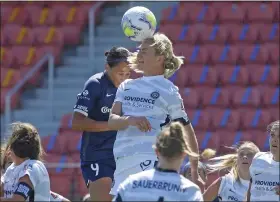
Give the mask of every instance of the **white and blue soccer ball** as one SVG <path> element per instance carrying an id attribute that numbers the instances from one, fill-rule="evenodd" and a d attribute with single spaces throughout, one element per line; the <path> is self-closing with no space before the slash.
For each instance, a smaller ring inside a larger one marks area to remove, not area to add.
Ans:
<path id="1" fill-rule="evenodd" d="M 144 7 L 138 6 L 128 9 L 123 16 L 121 24 L 124 34 L 129 38 L 134 41 L 140 42 L 147 38 L 152 37 L 156 30 L 157 23 L 156 19 L 153 13 L 148 9 Z"/>

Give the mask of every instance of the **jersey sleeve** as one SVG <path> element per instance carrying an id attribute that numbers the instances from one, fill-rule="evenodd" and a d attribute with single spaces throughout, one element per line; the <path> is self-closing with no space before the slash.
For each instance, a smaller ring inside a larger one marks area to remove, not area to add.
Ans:
<path id="1" fill-rule="evenodd" d="M 77 101 L 75 106 L 74 107 L 74 111 L 86 115 L 84 116 L 88 116 L 88 112 L 92 110 L 95 105 L 96 101 L 100 96 L 101 89 L 100 84 L 96 79 L 92 80 L 93 79 L 89 80 L 85 83 L 85 85 L 83 91 L 77 95 Z"/>
<path id="2" fill-rule="evenodd" d="M 169 116 L 172 121 L 179 121 L 185 125 L 189 124 L 189 119 L 186 112 L 185 111 L 183 101 L 180 94 L 179 93 L 177 89 L 175 92 L 173 92 L 169 99 L 168 101 L 167 99 L 168 104 L 168 108 L 167 108 Z"/>
<path id="3" fill-rule="evenodd" d="M 251 177 L 253 177 L 255 173 L 256 166 L 258 159 L 263 153 L 264 152 L 259 152 L 257 153 L 256 153 L 249 168 L 249 172 Z"/>
<path id="4" fill-rule="evenodd" d="M 32 164 L 28 163 L 30 164 L 26 164 L 24 168 L 19 174 L 19 178 L 21 178 L 26 175 L 28 175 L 29 178 L 32 183 L 33 187 L 35 188 L 36 186 L 39 182 L 40 181 L 39 176 L 39 169 L 37 165 L 36 164 Z"/>
<path id="5" fill-rule="evenodd" d="M 193 199 L 190 201 L 204 201 L 202 194 L 200 190 L 199 190 L 195 192 L 193 196 Z"/>
<path id="6" fill-rule="evenodd" d="M 125 84 L 125 80 L 124 83 L 123 81 L 119 87 L 118 87 L 115 98 L 114 102 L 123 102 L 124 98 Z"/>
<path id="7" fill-rule="evenodd" d="M 50 192 L 50 201 L 61 202 L 63 201 L 63 197 L 60 195 L 56 193 L 52 192 Z"/>
<path id="8" fill-rule="evenodd" d="M 127 178 L 127 179 L 122 182 L 119 186 L 117 190 L 117 192 L 116 196 L 115 196 L 113 201 L 116 202 L 121 202 L 127 199 L 125 197 L 125 192 L 130 190 L 128 190 L 130 187 L 130 177 Z"/>
<path id="9" fill-rule="evenodd" d="M 224 188 L 225 188 L 226 184 L 226 176 L 222 176 L 224 177 L 221 177 L 221 180 L 218 192 L 218 195 L 222 195 L 220 194 L 222 193 Z"/>

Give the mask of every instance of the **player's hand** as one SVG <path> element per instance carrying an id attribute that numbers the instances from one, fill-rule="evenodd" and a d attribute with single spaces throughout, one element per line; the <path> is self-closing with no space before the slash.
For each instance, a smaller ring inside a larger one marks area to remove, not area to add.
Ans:
<path id="1" fill-rule="evenodd" d="M 200 187 L 198 188 L 200 188 L 202 193 L 204 193 L 205 189 L 205 182 L 200 178 L 202 177 L 197 177 L 199 178 L 193 179 L 193 183 L 194 183 Z"/>
<path id="2" fill-rule="evenodd" d="M 137 127 L 140 131 L 145 132 L 151 131 L 151 127 L 150 123 L 147 119 L 146 117 L 137 117 L 131 116 L 127 118 L 129 125 Z"/>

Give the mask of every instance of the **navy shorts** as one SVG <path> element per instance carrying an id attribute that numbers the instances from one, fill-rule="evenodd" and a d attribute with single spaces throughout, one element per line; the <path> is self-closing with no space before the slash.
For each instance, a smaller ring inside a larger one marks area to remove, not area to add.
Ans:
<path id="1" fill-rule="evenodd" d="M 108 177 L 112 178 L 112 182 L 114 177 L 114 172 L 116 168 L 115 159 L 113 158 L 109 159 L 107 159 L 91 162 L 85 162 L 81 164 L 81 168 L 84 180 L 88 188 L 89 184 L 89 180 L 93 182 L 101 178 Z"/>

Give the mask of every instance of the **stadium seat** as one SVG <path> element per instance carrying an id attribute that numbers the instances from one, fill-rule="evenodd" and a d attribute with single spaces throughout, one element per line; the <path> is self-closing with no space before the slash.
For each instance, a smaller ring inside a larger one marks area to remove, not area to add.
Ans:
<path id="1" fill-rule="evenodd" d="M 242 112 L 242 110 L 240 110 L 240 114 L 241 112 L 242 114 L 241 119 L 241 127 L 244 129 L 259 129 L 264 130 L 269 123 L 271 122 L 271 118 L 269 110 L 259 108 L 257 109 L 248 109 L 247 108 L 246 113 L 242 113 Z"/>
<path id="2" fill-rule="evenodd" d="M 179 6 L 183 9 L 179 9 L 180 12 L 187 13 L 187 17 L 186 19 L 188 23 L 194 23 L 203 22 L 205 17 L 205 14 L 207 10 L 208 5 L 203 2 L 180 2 L 181 6 Z"/>
<path id="3" fill-rule="evenodd" d="M 209 60 L 209 56 L 207 51 L 204 47 L 199 45 L 191 46 L 188 45 L 182 46 L 184 44 L 179 44 L 177 45 L 178 53 L 178 55 L 182 55 L 185 56 L 185 63 L 188 64 L 196 63 L 201 64 L 206 64 Z M 179 52 L 180 49 L 181 52 Z"/>
<path id="4" fill-rule="evenodd" d="M 223 45 L 225 46 L 217 45 L 207 45 L 203 48 L 207 49 L 208 53 L 210 54 L 210 58 L 211 64 L 220 64 L 218 63 L 227 64 L 236 64 L 238 61 L 240 56 L 239 52 L 238 47 L 229 45 Z M 216 51 L 213 51 L 214 50 Z"/>
<path id="5" fill-rule="evenodd" d="M 279 114 L 279 105 L 277 106 L 273 105 L 275 106 L 270 106 L 268 109 L 268 110 L 270 113 L 272 120 L 272 121 L 279 120 L 280 119 Z"/>
<path id="6" fill-rule="evenodd" d="M 220 143 L 220 139 L 219 135 L 213 132 L 207 131 L 208 132 L 197 133 L 196 131 L 196 135 L 200 150 L 205 150 L 203 149 L 210 148 L 216 150 L 218 152 L 219 147 Z"/>
<path id="7" fill-rule="evenodd" d="M 259 22 L 268 23 L 272 22 L 274 17 L 274 13 L 272 7 L 268 4 L 267 4 L 254 3 L 249 6 L 247 12 L 248 10 L 248 15 L 247 15 L 249 22 L 255 22 L 255 21 Z"/>
<path id="8" fill-rule="evenodd" d="M 199 92 L 200 95 L 202 95 L 202 106 L 205 107 L 211 106 L 211 105 L 223 108 L 228 107 L 229 107 L 230 103 L 230 95 L 227 89 L 221 88 L 220 87 L 214 88 L 209 88 L 208 87 L 201 89 Z"/>
<path id="9" fill-rule="evenodd" d="M 222 28 L 222 26 L 225 28 L 223 28 L 227 33 L 229 35 L 228 42 L 233 44 L 238 43 L 242 43 L 246 42 L 253 43 L 257 41 L 258 41 L 258 30 L 254 29 L 250 24 L 223 24 L 225 25 L 221 25 Z"/>
<path id="10" fill-rule="evenodd" d="M 176 73 L 175 71 L 174 78 L 174 84 L 179 87 L 182 87 L 183 88 L 188 86 L 189 85 L 189 81 L 188 70 L 187 68 L 180 68 Z"/>
<path id="11" fill-rule="evenodd" d="M 44 26 L 40 27 L 37 27 L 33 28 L 33 32 L 35 37 L 36 43 L 36 45 L 41 45 L 39 46 L 48 45 L 52 45 L 56 46 L 61 47 L 64 45 L 64 41 L 63 34 L 57 29 L 53 26 L 50 27 Z"/>
<path id="12" fill-rule="evenodd" d="M 4 88 L 9 88 L 14 87 L 14 86 L 20 79 L 21 78 L 20 71 L 16 70 L 17 69 L 5 68 L 1 68 L 1 91 L 3 87 Z"/>
<path id="13" fill-rule="evenodd" d="M 72 192 L 73 175 L 66 176 L 60 175 L 54 175 L 50 174 L 50 187 L 54 192 L 58 193 L 63 196 L 67 198 L 70 198 L 72 195 L 71 190 Z"/>
<path id="14" fill-rule="evenodd" d="M 218 76 L 215 68 L 213 68 L 207 65 L 204 65 L 204 66 L 200 68 L 201 67 L 193 68 L 192 70 L 188 71 L 188 74 L 190 85 L 196 86 L 198 85 L 215 86 L 218 84 Z"/>
<path id="15" fill-rule="evenodd" d="M 233 97 L 232 101 L 233 107 L 238 108 L 242 108 L 247 107 L 245 108 L 251 107 L 255 107 L 253 108 L 260 107 L 261 105 L 261 95 L 258 89 L 250 87 L 245 88 L 239 89 L 231 96 Z"/>
<path id="16" fill-rule="evenodd" d="M 20 91 L 16 93 L 11 97 L 11 109 L 16 109 L 14 108 L 18 107 L 19 103 L 20 103 L 20 99 L 21 91 Z M 7 94 L 11 88 L 1 88 L 1 112 L 4 112 L 5 106 L 5 98 Z"/>
<path id="17" fill-rule="evenodd" d="M 55 60 L 54 59 L 55 64 L 60 64 L 61 60 L 61 54 L 62 48 L 61 46 L 51 45 L 46 45 L 42 46 L 37 46 L 36 50 L 36 54 L 38 59 L 42 58 L 45 54 L 50 53 L 54 56 Z"/>
<path id="18" fill-rule="evenodd" d="M 272 105 L 277 106 L 279 106 L 279 86 L 277 87 L 268 87 L 264 89 L 262 93 L 263 97 L 263 102 L 266 107 L 271 107 Z"/>
<path id="19" fill-rule="evenodd" d="M 16 62 L 18 66 L 13 67 L 16 68 L 22 68 L 30 66 L 33 66 L 37 61 L 37 55 L 36 48 L 31 46 L 13 46 L 11 50 L 11 51 Z"/>
<path id="20" fill-rule="evenodd" d="M 279 68 L 279 62 L 280 64 L 279 57 L 279 44 L 273 43 L 266 43 L 268 44 L 264 44 L 262 48 L 263 52 L 268 53 L 268 54 L 270 58 L 269 59 L 269 63 L 278 65 Z"/>
<path id="21" fill-rule="evenodd" d="M 67 138 L 67 152 L 71 154 L 75 154 L 80 152 L 81 144 L 82 132 L 76 131 L 66 131 L 68 132 L 64 131 L 66 132 L 60 133 L 60 136 L 62 136 L 66 138 Z"/>
<path id="22" fill-rule="evenodd" d="M 11 48 L 7 47 L 5 47 L 1 46 L 1 55 L 0 60 L 1 68 L 7 68 L 12 67 L 17 68 L 15 59 L 11 50 Z"/>
<path id="23" fill-rule="evenodd" d="M 42 138 L 42 143 L 46 152 L 49 154 L 51 153 L 60 154 L 64 154 L 68 152 L 67 149 L 67 145 L 68 137 L 59 135 L 57 134 L 53 134 L 55 135 L 50 135 Z"/>
<path id="24" fill-rule="evenodd" d="M 64 43 L 68 45 L 78 45 L 80 41 L 80 35 L 82 30 L 80 29 L 78 29 L 77 25 L 63 25 L 58 28 L 57 29 L 63 34 L 64 38 Z"/>
<path id="25" fill-rule="evenodd" d="M 249 84 L 249 73 L 247 69 L 242 66 L 238 65 L 216 65 L 216 68 L 219 75 L 219 80 L 221 85 L 226 85 L 224 86 L 232 85 L 236 85 L 245 86 Z"/>
<path id="26" fill-rule="evenodd" d="M 230 131 L 235 131 L 239 129 L 240 127 L 240 115 L 239 111 L 230 109 L 229 108 L 225 109 L 221 109 L 218 107 L 209 107 L 205 109 L 209 114 L 215 114 L 215 116 L 212 116 L 211 119 L 211 129 L 215 130 L 214 131 L 218 129 L 226 129 Z"/>
<path id="27" fill-rule="evenodd" d="M 240 51 L 242 59 L 242 61 L 246 64 L 251 64 L 249 63 L 258 64 L 265 64 L 268 62 L 269 56 L 269 51 L 266 49 L 264 49 L 263 45 L 257 44 L 248 45 L 242 44 L 244 45 L 240 46 Z"/>
<path id="28" fill-rule="evenodd" d="M 246 67 L 250 73 L 250 79 L 252 84 L 254 85 L 263 84 L 267 84 L 275 86 L 275 85 L 279 85 L 279 65 L 277 68 L 277 65 L 246 65 Z"/>
<path id="29" fill-rule="evenodd" d="M 56 12 L 55 12 L 51 9 L 47 7 L 43 7 L 39 5 L 38 6 L 34 6 L 26 7 L 27 12 L 29 12 L 30 18 L 30 23 L 32 27 L 41 26 L 51 26 L 56 24 L 57 19 Z"/>
<path id="30" fill-rule="evenodd" d="M 28 17 L 28 13 L 25 12 L 23 7 L 19 5 L 6 5 L 4 4 L 2 9 L 2 3 L 1 6 L 1 23 L 6 24 L 15 24 L 24 25 L 27 23 Z"/>
<path id="31" fill-rule="evenodd" d="M 253 25 L 251 26 L 256 28 L 260 35 L 260 39 L 262 43 L 269 42 L 279 42 L 279 24 L 277 23 L 271 23 L 267 24 L 261 23 L 262 24 L 256 23 L 258 24 L 251 24 Z"/>
<path id="32" fill-rule="evenodd" d="M 179 40 L 183 40 L 184 38 L 184 31 L 183 33 L 184 26 L 180 24 L 176 24 L 170 23 L 171 24 L 167 23 L 169 24 L 160 25 L 159 31 L 167 35 L 172 42 L 175 42 Z"/>
<path id="33" fill-rule="evenodd" d="M 222 23 L 243 23 L 245 20 L 246 15 L 246 11 L 243 7 L 238 5 L 235 3 L 229 3 L 231 4 L 227 4 L 227 6 L 223 6 L 223 4 L 220 5 L 222 6 L 218 6 L 216 7 L 218 14 L 219 21 Z"/>
<path id="34" fill-rule="evenodd" d="M 191 88 L 180 88 L 179 91 L 184 103 L 184 105 L 186 109 L 193 108 L 197 108 L 199 106 L 200 102 L 200 97 L 198 93 L 195 89 Z"/>
<path id="35" fill-rule="evenodd" d="M 64 117 L 61 118 L 60 125 L 60 129 L 61 131 L 65 129 L 71 129 L 72 125 L 72 117 L 73 113 L 69 113 L 62 116 Z"/>
<path id="36" fill-rule="evenodd" d="M 81 196 L 86 196 L 84 195 L 88 194 L 88 188 L 86 187 L 86 183 L 81 172 L 82 171 L 78 171 L 77 175 L 75 175 L 75 189 L 77 193 Z"/>
<path id="37" fill-rule="evenodd" d="M 172 21 L 177 12 L 178 6 L 179 8 L 179 3 L 177 4 L 173 4 L 175 5 L 166 8 L 162 10 L 161 15 L 162 17 L 160 19 L 160 25 L 163 25 L 167 23 L 170 23 L 171 19 Z"/>
<path id="38" fill-rule="evenodd" d="M 188 110 L 187 111 L 188 117 L 189 117 L 193 126 L 197 129 L 201 129 L 205 130 L 209 128 L 210 124 L 210 115 L 207 111 L 199 109 L 190 109 Z"/>
<path id="39" fill-rule="evenodd" d="M 33 33 L 30 28 L 19 25 L 13 24 L 8 24 L 4 27 L 3 32 L 3 34 L 8 43 L 5 44 L 14 45 L 32 45 L 34 41 L 34 37 Z"/>
<path id="40" fill-rule="evenodd" d="M 252 138 L 250 141 L 254 142 L 259 148 L 261 151 L 265 151 L 266 143 L 267 145 L 268 134 L 265 129 L 265 128 L 262 130 L 247 130 L 243 132 L 243 134 L 246 133 L 246 134 L 250 134 Z"/>

